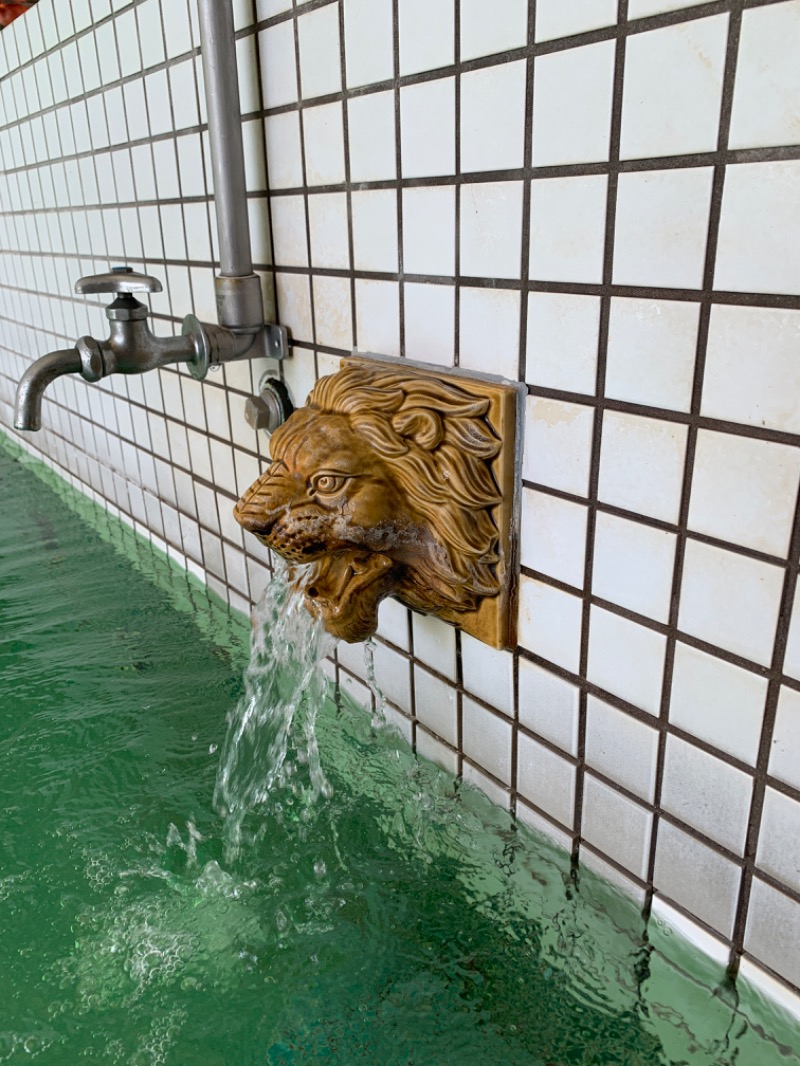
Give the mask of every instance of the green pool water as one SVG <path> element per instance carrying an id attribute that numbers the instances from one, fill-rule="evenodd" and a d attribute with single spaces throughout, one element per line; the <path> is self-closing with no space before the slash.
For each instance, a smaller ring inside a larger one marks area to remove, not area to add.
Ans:
<path id="1" fill-rule="evenodd" d="M 590 874 L 574 875 L 565 856 L 435 768 L 416 760 L 402 740 L 371 726 L 369 716 L 332 692 L 319 710 L 318 731 L 322 765 L 334 794 L 308 811 L 287 786 L 251 818 L 249 839 L 235 860 L 225 861 L 222 821 L 212 801 L 228 714 L 240 695 L 248 642 L 245 625 L 145 543 L 6 443 L 0 450 L 0 948 L 0 1062 L 267 1066 L 368 1063 L 377 1066 L 679 1066 L 769 1066 L 794 1062 L 792 1026 L 766 1003 L 727 986 L 711 966 L 651 927 L 649 940 L 633 905 Z"/>

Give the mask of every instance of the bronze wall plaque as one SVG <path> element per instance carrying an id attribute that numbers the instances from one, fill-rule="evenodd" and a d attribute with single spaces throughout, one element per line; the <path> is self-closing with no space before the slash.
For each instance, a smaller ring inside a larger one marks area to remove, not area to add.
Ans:
<path id="1" fill-rule="evenodd" d="M 271 465 L 238 502 L 233 513 L 241 525 L 290 562 L 314 564 L 306 595 L 310 611 L 321 613 L 330 633 L 352 643 L 374 634 L 380 601 L 389 594 L 415 610 L 438 616 L 496 648 L 514 647 L 516 618 L 519 426 L 523 387 L 485 377 L 425 368 L 408 361 L 358 355 L 343 361 L 339 372 L 316 382 L 305 407 L 298 410 L 270 437 Z"/>

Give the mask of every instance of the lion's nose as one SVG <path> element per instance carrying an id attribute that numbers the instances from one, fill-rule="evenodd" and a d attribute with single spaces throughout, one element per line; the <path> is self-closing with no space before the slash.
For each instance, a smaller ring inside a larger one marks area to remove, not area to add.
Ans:
<path id="1" fill-rule="evenodd" d="M 267 471 L 244 493 L 235 506 L 233 513 L 235 518 L 244 529 L 259 536 L 267 536 L 280 515 L 290 503 L 292 488 L 286 477 L 276 477 L 273 472 Z"/>

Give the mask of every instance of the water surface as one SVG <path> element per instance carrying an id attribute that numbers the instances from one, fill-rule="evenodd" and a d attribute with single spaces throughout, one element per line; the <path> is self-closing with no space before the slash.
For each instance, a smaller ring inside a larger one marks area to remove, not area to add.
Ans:
<path id="1" fill-rule="evenodd" d="M 634 908 L 590 875 L 573 876 L 566 856 L 512 824 L 483 798 L 412 756 L 403 741 L 372 726 L 369 716 L 330 694 L 319 709 L 317 732 L 326 788 L 311 789 L 301 712 L 287 763 L 266 796 L 250 796 L 234 848 L 214 796 L 228 719 L 241 696 L 248 636 L 241 624 L 117 523 L 53 484 L 36 464 L 16 462 L 0 447 L 0 753 L 3 830 L 0 845 L 0 1061 L 195 1066 L 367 1064 L 378 1066 L 680 1066 L 766 1066 L 793 1061 L 780 1026 L 766 1040 L 730 989 L 702 979 L 702 964 L 689 976 L 647 941 Z"/>

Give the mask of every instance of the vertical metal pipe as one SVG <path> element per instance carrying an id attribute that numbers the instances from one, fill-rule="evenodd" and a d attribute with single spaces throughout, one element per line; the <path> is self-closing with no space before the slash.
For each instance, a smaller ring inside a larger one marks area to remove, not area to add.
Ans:
<path id="1" fill-rule="evenodd" d="M 239 90 L 232 4 L 232 0 L 198 0 L 198 8 L 209 134 L 219 238 L 220 272 L 225 278 L 252 275 L 253 271 L 246 193 Z"/>

